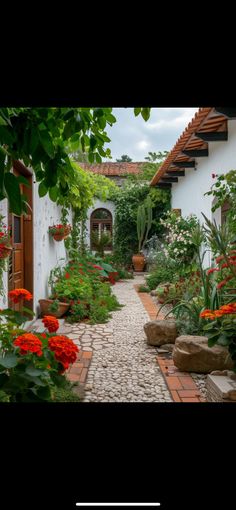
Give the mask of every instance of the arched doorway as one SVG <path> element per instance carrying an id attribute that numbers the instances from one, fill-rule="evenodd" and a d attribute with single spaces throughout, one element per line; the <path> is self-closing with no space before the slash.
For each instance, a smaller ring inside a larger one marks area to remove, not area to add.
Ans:
<path id="1" fill-rule="evenodd" d="M 99 208 L 95 210 L 94 210 L 92 214 L 91 213 L 90 226 L 90 242 L 91 248 L 92 250 L 96 249 L 96 247 L 93 241 L 93 235 L 91 234 L 96 234 L 98 238 L 99 239 L 100 239 L 102 234 L 110 234 L 110 242 L 105 247 L 105 249 L 111 250 L 112 248 L 112 215 L 110 211 L 104 208 Z"/>

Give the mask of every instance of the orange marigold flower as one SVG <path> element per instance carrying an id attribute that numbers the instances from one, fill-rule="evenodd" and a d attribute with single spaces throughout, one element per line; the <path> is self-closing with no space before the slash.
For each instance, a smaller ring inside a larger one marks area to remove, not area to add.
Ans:
<path id="1" fill-rule="evenodd" d="M 226 305 L 222 305 L 220 308 L 221 311 L 225 314 L 227 314 L 236 313 L 236 303 L 230 303 Z"/>
<path id="2" fill-rule="evenodd" d="M 219 309 L 219 310 L 214 311 L 214 316 L 217 317 L 222 317 L 224 315 L 224 311 L 223 311 Z"/>
<path id="3" fill-rule="evenodd" d="M 204 310 L 204 311 L 200 313 L 200 317 L 203 318 L 210 319 L 214 319 L 215 317 L 214 312 L 212 310 L 208 309 Z"/>
<path id="4" fill-rule="evenodd" d="M 22 288 L 18 288 L 9 292 L 9 297 L 14 303 L 18 303 L 22 300 L 31 300 L 33 297 L 31 293 L 27 290 Z"/>
<path id="5" fill-rule="evenodd" d="M 44 316 L 44 319 L 43 317 L 42 321 L 44 325 L 48 330 L 51 333 L 55 332 L 58 330 L 59 326 L 59 322 L 57 318 L 49 315 L 50 316 Z"/>
<path id="6" fill-rule="evenodd" d="M 31 333 L 26 333 L 24 334 L 19 336 L 14 340 L 13 345 L 20 347 L 20 353 L 21 355 L 25 355 L 30 352 L 34 353 L 38 356 L 42 356 L 43 352 L 42 351 L 42 343 L 40 339 L 35 335 Z"/>

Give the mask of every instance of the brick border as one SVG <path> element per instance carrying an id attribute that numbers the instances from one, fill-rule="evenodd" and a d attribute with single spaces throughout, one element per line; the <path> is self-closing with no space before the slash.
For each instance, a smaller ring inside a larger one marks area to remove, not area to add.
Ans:
<path id="1" fill-rule="evenodd" d="M 165 357 L 165 355 L 159 354 L 157 358 L 158 363 L 163 376 L 174 402 L 207 402 L 202 396 L 195 382 L 190 374 L 186 372 L 180 372 L 174 364 L 173 360 Z M 139 296 L 141 301 L 151 320 L 155 320 L 159 308 L 148 293 L 138 292 L 139 285 L 134 284 L 134 287 Z M 158 319 L 160 320 L 164 320 L 164 314 L 159 312 Z"/>
<path id="2" fill-rule="evenodd" d="M 87 380 L 88 370 L 91 362 L 92 356 L 92 351 L 84 351 L 80 350 L 78 354 L 76 362 L 67 370 L 66 375 L 68 379 L 71 383 L 76 383 L 77 385 L 72 390 L 82 399 L 84 396 L 86 380 Z"/>

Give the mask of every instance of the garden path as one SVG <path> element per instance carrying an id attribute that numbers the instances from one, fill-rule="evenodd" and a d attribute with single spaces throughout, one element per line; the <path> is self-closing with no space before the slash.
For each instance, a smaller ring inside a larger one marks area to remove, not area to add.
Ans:
<path id="1" fill-rule="evenodd" d="M 133 285 L 144 283 L 143 276 L 139 275 L 133 280 L 119 282 L 112 288 L 119 302 L 125 306 L 118 311 L 112 312 L 112 319 L 106 324 L 91 325 L 83 324 L 73 325 L 70 337 L 80 345 L 82 350 L 94 350 L 86 381 L 84 402 L 173 402 L 156 360 L 157 356 L 156 348 L 148 346 L 143 328 L 144 324 L 150 319 Z M 78 333 L 80 336 L 80 342 L 78 342 Z"/>

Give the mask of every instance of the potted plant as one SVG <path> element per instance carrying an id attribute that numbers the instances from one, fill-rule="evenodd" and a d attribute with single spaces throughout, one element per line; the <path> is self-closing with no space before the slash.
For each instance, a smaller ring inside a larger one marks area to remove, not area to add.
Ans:
<path id="1" fill-rule="evenodd" d="M 39 301 L 41 318 L 47 315 L 51 315 L 58 318 L 62 317 L 70 308 L 70 303 L 63 300 L 57 299 L 55 291 L 55 286 L 58 281 L 63 278 L 63 269 L 59 266 L 50 271 L 50 275 L 48 280 L 48 284 L 51 290 L 50 298 L 40 299 Z"/>
<path id="2" fill-rule="evenodd" d="M 12 251 L 11 240 L 11 228 L 6 226 L 3 222 L 3 216 L 0 216 L 0 258 L 2 259 L 6 258 L 10 255 Z"/>
<path id="3" fill-rule="evenodd" d="M 151 227 L 152 221 L 152 203 L 150 197 L 148 197 L 145 203 L 138 207 L 137 216 L 137 223 L 138 247 L 138 253 L 133 255 L 132 260 L 134 266 L 134 270 L 138 272 L 142 272 L 145 265 L 145 258 L 143 252 L 142 254 L 142 249 L 147 241 L 149 231 Z"/>
<path id="4" fill-rule="evenodd" d="M 60 241 L 66 238 L 69 234 L 71 230 L 71 226 L 69 225 L 58 224 L 56 225 L 49 226 L 49 234 L 53 236 L 54 240 L 59 241 Z"/>

